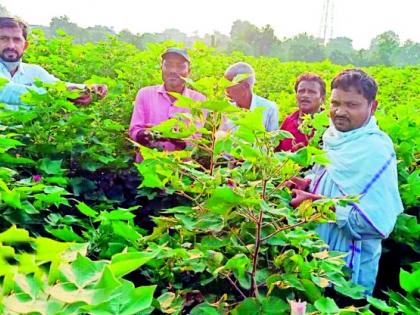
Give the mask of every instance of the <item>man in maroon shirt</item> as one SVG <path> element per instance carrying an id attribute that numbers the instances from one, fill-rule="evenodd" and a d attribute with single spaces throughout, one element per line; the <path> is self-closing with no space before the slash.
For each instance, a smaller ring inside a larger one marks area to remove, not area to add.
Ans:
<path id="1" fill-rule="evenodd" d="M 324 80 L 318 75 L 311 73 L 305 73 L 300 75 L 296 81 L 294 87 L 296 95 L 296 99 L 299 109 L 285 118 L 285 119 L 280 127 L 281 130 L 289 131 L 295 138 L 291 138 L 283 139 L 275 150 L 279 151 L 296 151 L 300 148 L 307 145 L 312 134 L 308 135 L 302 133 L 299 129 L 301 122 L 301 117 L 306 114 L 312 115 L 320 111 L 320 108 L 324 101 L 326 90 Z"/>

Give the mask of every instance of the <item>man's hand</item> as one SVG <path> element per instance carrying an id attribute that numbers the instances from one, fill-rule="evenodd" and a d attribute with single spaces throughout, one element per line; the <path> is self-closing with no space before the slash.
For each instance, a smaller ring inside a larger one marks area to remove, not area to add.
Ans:
<path id="1" fill-rule="evenodd" d="M 159 138 L 159 142 L 164 143 L 170 143 L 175 146 L 175 150 L 183 150 L 185 149 L 187 145 L 186 141 L 182 139 L 172 138 Z"/>
<path id="2" fill-rule="evenodd" d="M 75 99 L 71 99 L 72 102 L 77 105 L 87 105 L 91 103 L 95 99 L 94 95 L 98 99 L 103 99 L 107 94 L 108 90 L 106 85 L 100 84 L 94 84 L 90 88 L 86 87 L 83 91 L 82 89 L 81 92 L 80 96 Z M 68 89 L 71 90 L 76 90 L 80 89 L 79 87 L 75 86 L 69 86 Z"/>
<path id="3" fill-rule="evenodd" d="M 91 103 L 92 102 L 92 98 L 90 92 L 88 91 L 83 91 L 81 95 L 75 99 L 70 99 L 74 104 L 79 105 L 87 105 Z"/>
<path id="4" fill-rule="evenodd" d="M 147 125 L 149 126 L 145 126 L 145 128 L 141 130 L 139 130 L 136 136 L 136 141 L 142 145 L 144 146 L 148 146 L 148 147 L 152 145 L 154 141 L 159 140 L 159 137 L 152 131 L 146 128 L 150 128 L 151 126 Z"/>
<path id="5" fill-rule="evenodd" d="M 95 84 L 91 86 L 91 91 L 95 94 L 97 95 L 98 99 L 102 99 L 107 95 L 108 91 L 107 85 L 103 84 Z"/>
<path id="6" fill-rule="evenodd" d="M 290 189 L 294 189 L 303 190 L 303 191 L 307 190 L 311 182 L 311 180 L 295 176 L 285 182 L 284 185 L 284 186 L 289 188 Z"/>
<path id="7" fill-rule="evenodd" d="M 318 195 L 310 193 L 297 189 L 293 189 L 292 192 L 293 199 L 291 200 L 290 204 L 293 208 L 297 208 L 300 204 L 307 200 L 311 200 L 314 201 L 323 198 L 321 195 Z"/>

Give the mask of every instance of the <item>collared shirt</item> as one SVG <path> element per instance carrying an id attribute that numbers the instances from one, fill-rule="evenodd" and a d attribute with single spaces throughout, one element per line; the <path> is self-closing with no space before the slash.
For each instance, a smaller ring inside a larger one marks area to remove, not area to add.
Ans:
<path id="1" fill-rule="evenodd" d="M 294 145 L 299 144 L 297 143 L 302 143 L 306 146 L 308 144 L 308 140 L 313 136 L 313 132 L 309 135 L 303 134 L 299 129 L 299 115 L 300 117 L 299 110 L 286 117 L 280 127 L 280 129 L 290 132 L 294 137 L 294 139 L 288 138 L 282 140 L 279 145 L 276 149 L 276 151 L 291 151 Z"/>
<path id="2" fill-rule="evenodd" d="M 0 62 L 0 77 L 10 81 L 0 89 L 0 102 L 7 104 L 9 108 L 17 110 L 23 103 L 20 98 L 24 94 L 30 91 L 34 91 L 38 93 L 45 93 L 44 89 L 36 87 L 34 84 L 37 78 L 44 83 L 54 83 L 60 80 L 38 65 L 25 63 L 21 62 L 16 72 L 12 77 L 6 66 Z M 70 85 L 82 88 L 84 87 L 84 85 L 71 83 Z"/>
<path id="3" fill-rule="evenodd" d="M 264 112 L 263 113 L 263 123 L 265 127 L 266 131 L 273 131 L 278 129 L 279 122 L 278 113 L 278 109 L 275 103 L 270 101 L 269 100 L 255 94 L 253 94 L 252 97 L 250 108 L 251 111 L 259 107 L 261 107 L 265 108 Z"/>
<path id="4" fill-rule="evenodd" d="M 129 130 L 129 134 L 132 139 L 136 141 L 138 133 L 143 130 L 156 125 L 164 121 L 174 117 L 175 113 L 182 113 L 189 112 L 189 109 L 175 106 L 174 104 L 176 100 L 171 99 L 164 87 L 164 85 L 158 85 L 156 86 L 151 86 L 140 89 L 136 97 Z M 196 101 L 203 101 L 207 98 L 200 93 L 190 89 L 185 88 L 182 94 Z M 176 145 L 167 140 L 163 146 L 165 150 L 170 151 L 176 150 Z"/>
<path id="5" fill-rule="evenodd" d="M 257 95 L 253 93 L 249 110 L 252 111 L 257 108 L 262 107 L 264 108 L 263 115 L 263 124 L 267 132 L 273 131 L 278 129 L 278 109 L 277 105 L 273 102 L 269 100 Z M 235 125 L 230 121 L 224 120 L 220 129 L 222 131 L 227 131 L 235 128 Z"/>

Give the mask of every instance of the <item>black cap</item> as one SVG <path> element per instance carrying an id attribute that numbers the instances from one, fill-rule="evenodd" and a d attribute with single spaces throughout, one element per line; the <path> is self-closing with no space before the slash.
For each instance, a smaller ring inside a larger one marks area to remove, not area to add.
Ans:
<path id="1" fill-rule="evenodd" d="M 186 61 L 190 63 L 190 59 L 188 54 L 186 50 L 178 48 L 174 48 L 168 48 L 161 56 L 162 59 L 164 59 L 167 54 L 171 53 L 179 55 L 183 57 Z"/>

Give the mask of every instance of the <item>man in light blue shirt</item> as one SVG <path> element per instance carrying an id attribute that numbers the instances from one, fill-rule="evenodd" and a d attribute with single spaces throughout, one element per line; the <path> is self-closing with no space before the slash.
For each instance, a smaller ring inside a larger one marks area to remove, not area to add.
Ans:
<path id="1" fill-rule="evenodd" d="M 34 91 L 40 93 L 45 93 L 44 89 L 36 87 L 33 83 L 38 79 L 44 83 L 54 83 L 60 80 L 49 73 L 41 66 L 24 63 L 21 60 L 23 55 L 29 44 L 27 40 L 28 29 L 25 23 L 14 18 L 8 17 L 0 17 L 0 78 L 8 80 L 4 85 L 0 83 L 0 103 L 6 103 L 9 108 L 17 110 L 22 103 L 21 96 L 29 91 Z M 81 89 L 81 95 L 72 101 L 76 104 L 85 105 L 92 102 L 92 93 L 95 93 L 99 99 L 103 98 L 107 93 L 107 89 L 106 85 L 93 85 L 89 91 L 85 85 L 81 84 L 67 83 L 68 89 Z"/>
<path id="2" fill-rule="evenodd" d="M 227 80 L 232 81 L 238 75 L 247 75 L 246 79 L 240 81 L 236 84 L 227 88 L 226 90 L 228 98 L 232 101 L 239 107 L 253 111 L 257 108 L 262 107 L 264 108 L 263 115 L 263 124 L 265 127 L 266 131 L 273 131 L 278 129 L 278 109 L 276 104 L 264 98 L 253 93 L 253 88 L 255 81 L 255 73 L 253 68 L 248 64 L 243 62 L 239 62 L 232 65 L 226 70 L 224 75 Z M 228 129 L 228 123 L 222 125 L 222 130 Z"/>
<path id="3" fill-rule="evenodd" d="M 404 210 L 398 189 L 397 159 L 392 142 L 388 135 L 379 129 L 374 113 L 378 105 L 376 99 L 377 83 L 371 76 L 359 69 L 347 69 L 338 74 L 331 83 L 331 101 L 330 110 L 331 124 L 323 136 L 323 147 L 330 162 L 327 166 L 316 165 L 313 169 L 312 180 L 308 192 L 304 191 L 308 183 L 293 190 L 294 197 L 291 202 L 292 206 L 296 207 L 306 200 L 316 200 L 326 196 L 332 198 L 354 195 L 359 196 L 359 200 L 346 206 L 337 205 L 335 209 L 336 215 L 335 221 L 318 225 L 317 231 L 322 239 L 329 245 L 329 249 L 346 253 L 346 263 L 352 272 L 351 276 L 353 282 L 364 286 L 368 295 L 372 294 L 376 281 L 382 240 L 388 237 L 392 231 L 398 215 Z"/>

